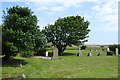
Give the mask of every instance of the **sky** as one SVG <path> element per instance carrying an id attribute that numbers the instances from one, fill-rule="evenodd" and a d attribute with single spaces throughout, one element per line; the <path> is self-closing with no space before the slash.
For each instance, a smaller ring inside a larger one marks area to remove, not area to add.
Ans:
<path id="1" fill-rule="evenodd" d="M 84 17 L 86 21 L 87 20 L 90 21 L 89 29 L 91 30 L 89 34 L 88 42 L 85 43 L 88 44 L 117 44 L 118 42 L 118 0 L 23 0 L 25 1 L 17 0 L 5 0 L 1 2 L 0 1 L 0 5 L 2 4 L 1 8 L 0 9 L 0 16 L 2 17 L 3 13 L 2 11 L 7 9 L 5 8 L 13 7 L 11 6 L 18 5 L 24 7 L 29 7 L 34 14 L 35 15 L 37 16 L 38 20 L 39 29 L 43 29 L 44 27 L 45 26 L 49 24 L 54 24 L 54 23 L 58 18 L 62 18 L 68 16 L 74 16 L 78 15 Z M 2 18 L 0 21 L 0 24 L 2 24 Z"/>

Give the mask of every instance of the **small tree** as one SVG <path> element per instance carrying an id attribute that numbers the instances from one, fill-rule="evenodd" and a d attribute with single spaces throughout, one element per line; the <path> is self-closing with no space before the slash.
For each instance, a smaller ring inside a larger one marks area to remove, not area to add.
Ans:
<path id="1" fill-rule="evenodd" d="M 56 21 L 54 25 L 51 25 L 45 26 L 45 30 L 42 31 L 45 33 L 45 37 L 47 41 L 48 42 L 52 42 L 54 46 L 55 45 L 58 49 L 58 53 L 61 54 L 63 53 L 67 46 L 73 44 L 75 45 L 83 43 L 87 41 L 86 37 L 87 38 L 88 38 L 87 34 L 88 34 L 90 30 L 88 28 L 89 23 L 90 25 L 89 21 L 85 21 L 83 16 L 83 19 L 82 17 L 77 15 L 78 16 L 70 16 L 62 18 L 60 18 Z"/>
<path id="2" fill-rule="evenodd" d="M 8 8 L 7 7 L 7 12 L 4 11 L 3 19 L 2 32 L 2 51 L 3 55 L 5 55 L 4 59 L 8 60 L 10 57 L 11 56 L 15 56 L 17 52 L 18 53 L 23 52 L 27 53 L 28 56 L 28 52 L 31 52 L 30 55 L 34 53 L 34 52 L 38 52 L 36 51 L 36 47 L 39 51 L 39 48 L 43 47 L 44 41 L 43 35 L 38 28 L 40 27 L 38 26 L 37 25 L 37 20 L 38 22 L 36 15 L 33 15 L 33 13 L 28 7 L 24 7 L 15 6 Z"/>

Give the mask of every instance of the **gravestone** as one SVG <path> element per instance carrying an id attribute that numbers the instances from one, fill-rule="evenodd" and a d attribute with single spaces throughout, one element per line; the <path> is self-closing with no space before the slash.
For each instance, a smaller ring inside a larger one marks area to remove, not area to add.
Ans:
<path id="1" fill-rule="evenodd" d="M 100 56 L 101 54 L 102 53 L 98 53 L 97 56 Z"/>
<path id="2" fill-rule="evenodd" d="M 20 67 L 22 67 L 22 64 L 20 64 Z"/>
<path id="3" fill-rule="evenodd" d="M 88 53 L 87 57 L 88 56 L 92 56 L 92 53 Z"/>
<path id="4" fill-rule="evenodd" d="M 107 49 L 108 53 L 110 50 L 108 46 Z"/>
<path id="5" fill-rule="evenodd" d="M 46 52 L 46 57 L 48 57 L 48 52 Z"/>
<path id="6" fill-rule="evenodd" d="M 118 48 L 116 48 L 116 55 L 118 55 Z"/>
<path id="7" fill-rule="evenodd" d="M 58 51 L 57 47 L 54 46 L 53 51 L 53 55 L 52 59 L 57 59 L 58 57 Z"/>
<path id="8" fill-rule="evenodd" d="M 26 75 L 24 74 L 21 75 L 23 76 L 21 77 L 26 78 Z"/>
<path id="9" fill-rule="evenodd" d="M 82 56 L 82 54 L 81 53 L 77 53 L 77 56 Z"/>

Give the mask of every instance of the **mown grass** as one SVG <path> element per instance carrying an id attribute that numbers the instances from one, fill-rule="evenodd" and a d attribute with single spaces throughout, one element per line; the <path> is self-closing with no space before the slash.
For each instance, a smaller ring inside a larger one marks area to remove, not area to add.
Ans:
<path id="1" fill-rule="evenodd" d="M 29 58 L 15 57 L 15 60 L 18 60 L 18 63 L 15 62 L 17 61 L 14 61 L 11 63 L 3 65 L 2 70 L 2 76 L 3 78 L 20 77 L 23 73 L 27 75 L 25 76 L 28 78 L 117 78 L 118 76 L 118 56 L 106 56 L 106 52 L 100 49 L 96 51 L 85 50 L 81 50 L 81 53 L 84 55 L 80 57 L 76 56 L 76 53 L 79 52 L 75 49 L 67 49 L 63 55 L 59 56 L 59 59 L 55 60 L 46 60 L 38 58 Z M 93 56 L 89 57 L 86 54 L 90 52 L 93 53 Z M 96 56 L 96 52 L 97 53 L 100 52 L 103 54 L 100 56 Z M 22 63 L 23 65 L 23 67 L 21 67 L 20 68 L 19 63 Z M 48 51 L 51 52 L 53 51 L 49 49 Z"/>

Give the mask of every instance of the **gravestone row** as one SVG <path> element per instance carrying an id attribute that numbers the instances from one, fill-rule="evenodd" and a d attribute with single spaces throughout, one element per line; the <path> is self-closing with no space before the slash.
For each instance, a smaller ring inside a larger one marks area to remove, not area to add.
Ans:
<path id="1" fill-rule="evenodd" d="M 87 57 L 88 56 L 93 56 L 93 54 L 92 53 L 88 53 Z M 81 53 L 77 53 L 77 56 L 82 56 L 82 54 Z M 98 53 L 97 56 L 100 56 L 101 54 L 102 53 Z"/>
<path id="2" fill-rule="evenodd" d="M 53 47 L 53 55 L 52 59 L 57 59 L 58 57 L 58 49 L 55 47 Z M 107 49 L 107 55 L 110 51 L 109 46 Z M 116 50 L 115 54 L 118 55 L 118 48 L 116 48 Z M 92 53 L 88 53 L 87 57 L 88 56 L 93 56 Z M 77 56 L 82 56 L 82 54 L 81 53 L 77 53 Z M 48 53 L 47 51 L 45 56 L 48 57 Z M 97 56 L 100 56 L 101 54 L 102 53 L 98 53 Z"/>

